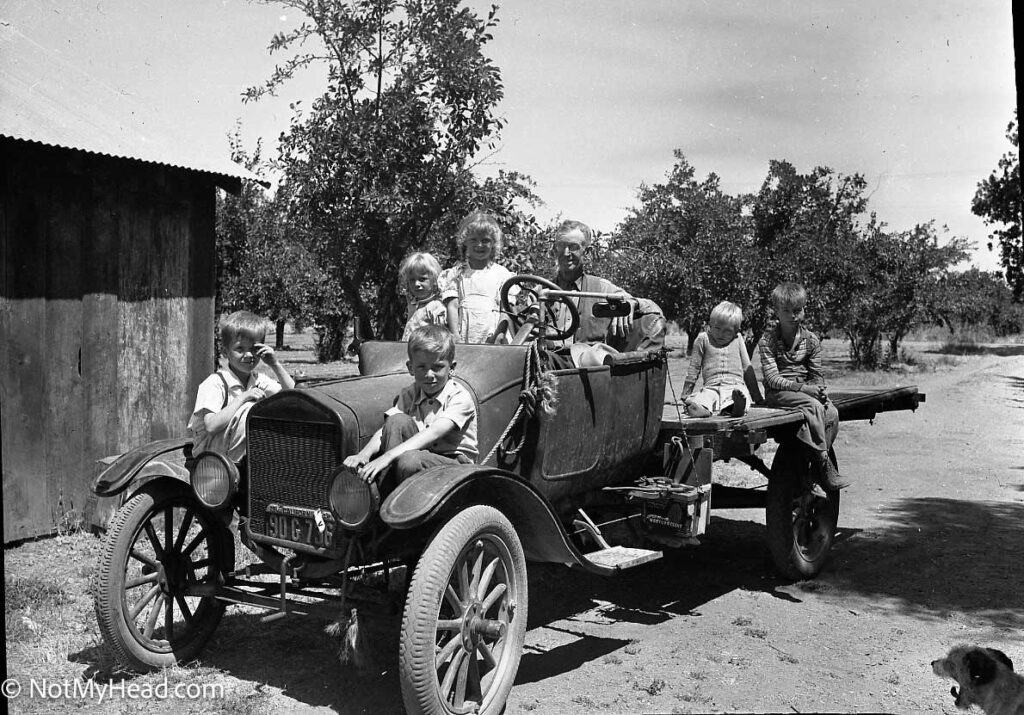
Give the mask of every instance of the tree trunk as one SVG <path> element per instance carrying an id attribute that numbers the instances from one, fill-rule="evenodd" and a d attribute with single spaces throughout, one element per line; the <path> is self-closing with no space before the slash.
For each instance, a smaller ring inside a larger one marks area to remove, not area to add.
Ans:
<path id="1" fill-rule="evenodd" d="M 283 350 L 285 346 L 284 343 L 284 334 L 286 321 L 283 319 L 278 319 L 276 323 L 275 350 Z"/>
<path id="2" fill-rule="evenodd" d="M 315 350 L 317 358 L 320 363 L 334 362 L 343 359 L 346 346 L 345 341 L 348 322 L 347 316 L 337 315 L 321 317 L 321 324 L 316 326 L 317 335 L 315 341 Z"/>

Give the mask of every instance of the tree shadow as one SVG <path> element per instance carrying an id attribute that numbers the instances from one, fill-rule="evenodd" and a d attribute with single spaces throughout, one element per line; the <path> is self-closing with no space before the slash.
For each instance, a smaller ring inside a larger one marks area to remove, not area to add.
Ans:
<path id="1" fill-rule="evenodd" d="M 554 623 L 601 623 L 629 622 L 645 625 L 655 625 L 681 616 L 701 617 L 700 607 L 734 590 L 760 591 L 788 601 L 800 600 L 780 588 L 789 583 L 775 575 L 770 562 L 762 524 L 714 516 L 699 546 L 667 551 L 662 559 L 608 578 L 554 564 L 531 564 L 529 568 L 530 607 L 529 628 L 551 630 L 578 636 L 578 640 L 546 650 L 534 649 L 525 651 L 516 684 L 529 683 L 569 672 L 628 645 L 628 641 L 591 636 Z"/>
<path id="2" fill-rule="evenodd" d="M 876 597 L 876 606 L 928 621 L 944 621 L 955 611 L 988 621 L 995 628 L 1024 629 L 1024 599 L 1021 592 L 1024 574 L 1024 503 L 980 502 L 931 497 L 903 499 L 881 515 L 892 524 L 880 532 L 864 532 L 836 548 L 827 580 L 834 588 Z"/>

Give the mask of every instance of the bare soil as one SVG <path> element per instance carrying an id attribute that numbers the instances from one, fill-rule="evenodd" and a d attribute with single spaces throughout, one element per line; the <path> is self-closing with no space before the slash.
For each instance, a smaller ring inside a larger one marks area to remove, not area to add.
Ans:
<path id="1" fill-rule="evenodd" d="M 530 565 L 529 632 L 507 713 L 873 712 L 956 712 L 947 682 L 932 674 L 929 663 L 957 643 L 976 643 L 1001 649 L 1017 663 L 1024 663 L 1024 427 L 1024 345 L 995 346 L 974 355 L 951 357 L 930 346 L 914 346 L 921 370 L 906 375 L 842 374 L 842 344 L 830 345 L 836 384 L 917 384 L 928 400 L 917 412 L 884 413 L 873 423 L 843 422 L 837 444 L 841 470 L 855 482 L 843 493 L 839 536 L 825 571 L 814 581 L 788 583 L 775 576 L 765 544 L 763 512 L 753 510 L 716 511 L 700 546 L 687 548 L 609 580 L 562 567 Z M 23 681 L 23 696 L 10 701 L 11 712 L 231 712 L 400 713 L 401 701 L 395 668 L 398 613 L 384 604 L 366 635 L 373 642 L 374 668 L 361 673 L 336 661 L 336 643 L 322 633 L 322 623 L 295 618 L 264 625 L 253 611 L 230 610 L 200 662 L 141 677 L 120 673 L 98 635 L 88 589 L 99 551 L 98 539 L 79 533 L 5 549 L 7 675 Z M 222 684 L 225 692 L 216 698 L 153 700 L 26 697 L 29 677 L 70 683 L 93 677 L 99 682 Z M 715 472 L 724 480 L 754 485 L 763 479 L 743 466 L 718 464 Z M 282 352 L 295 373 L 322 374 L 327 369 Z M 674 385 L 681 386 L 684 360 L 673 360 Z"/>

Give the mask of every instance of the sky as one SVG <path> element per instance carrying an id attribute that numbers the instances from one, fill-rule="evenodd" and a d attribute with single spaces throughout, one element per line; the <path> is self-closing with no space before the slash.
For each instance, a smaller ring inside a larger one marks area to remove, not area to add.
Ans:
<path id="1" fill-rule="evenodd" d="M 867 177 L 871 209 L 895 231 L 931 220 L 977 245 L 971 262 L 986 271 L 998 268 L 998 255 L 985 247 L 990 230 L 969 209 L 976 188 L 1010 147 L 1004 135 L 1015 106 L 1011 4 L 1002 0 L 834 0 L 829 2 L 642 0 L 512 0 L 499 7 L 500 22 L 487 51 L 501 71 L 506 96 L 497 110 L 507 122 L 497 151 L 480 165 L 482 175 L 512 168 L 532 177 L 546 206 L 537 213 L 542 222 L 561 214 L 608 232 L 635 207 L 638 187 L 663 182 L 679 148 L 701 178 L 714 171 L 727 193 L 757 192 L 773 159 L 786 159 L 803 173 L 819 166 Z M 273 33 L 292 29 L 302 18 L 282 5 L 233 0 L 0 0 L 0 20 L 87 72 L 154 109 L 179 133 L 204 151 L 228 153 L 227 136 L 238 122 L 247 148 L 262 138 L 265 157 L 274 153 L 277 137 L 289 124 L 291 102 L 312 99 L 322 90 L 323 76 L 315 71 L 299 76 L 275 97 L 243 105 L 241 92 L 271 75 L 275 60 L 266 50 Z M 468 4 L 483 14 L 491 3 L 469 0 Z"/>

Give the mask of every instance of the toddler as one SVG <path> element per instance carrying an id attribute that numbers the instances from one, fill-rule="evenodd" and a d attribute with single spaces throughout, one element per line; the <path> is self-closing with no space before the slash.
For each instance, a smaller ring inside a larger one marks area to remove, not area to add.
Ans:
<path id="1" fill-rule="evenodd" d="M 711 311 L 708 330 L 699 334 L 694 343 L 689 367 L 683 388 L 684 401 L 688 415 L 692 417 L 706 417 L 717 414 L 739 417 L 745 413 L 753 393 L 760 400 L 760 394 L 744 341 L 739 332 L 743 317 L 741 309 L 733 303 L 724 300 Z M 702 390 L 691 395 L 699 376 L 703 378 Z"/>
<path id="2" fill-rule="evenodd" d="M 453 304 L 447 306 L 442 302 L 438 287 L 438 279 L 440 272 L 440 263 L 429 253 L 417 252 L 411 254 L 404 259 L 399 270 L 401 280 L 406 290 L 408 301 L 407 321 L 401 339 L 407 342 L 415 328 L 436 324 L 448 328 L 454 335 L 458 331 L 458 306 Z"/>
<path id="3" fill-rule="evenodd" d="M 494 216 L 481 211 L 473 211 L 460 224 L 456 235 L 464 257 L 464 262 L 441 273 L 439 281 L 443 300 L 455 303 L 460 324 L 457 332 L 461 341 L 469 343 L 483 343 L 504 342 L 506 338 L 506 327 L 500 319 L 500 288 L 514 274 L 496 262 L 503 245 L 503 233 Z M 508 295 L 511 303 L 520 290 L 515 285 Z"/>
<path id="4" fill-rule="evenodd" d="M 283 388 L 293 389 L 295 383 L 270 346 L 263 343 L 266 336 L 266 321 L 249 311 L 236 311 L 220 320 L 221 350 L 227 364 L 205 379 L 198 388 L 194 410 L 187 426 L 193 438 L 192 454 L 196 456 L 205 451 L 219 451 L 237 464 L 246 453 L 246 417 L 253 404 L 265 396 L 275 394 Z M 262 359 L 273 371 L 277 380 L 255 371 L 255 367 Z"/>
<path id="5" fill-rule="evenodd" d="M 849 485 L 848 481 L 842 478 L 829 457 L 829 450 L 838 432 L 838 411 L 829 399 L 821 370 L 821 341 L 815 334 L 802 325 L 807 292 L 800 284 L 783 282 L 772 291 L 771 298 L 778 322 L 767 329 L 759 344 L 761 354 L 762 374 L 766 389 L 765 401 L 768 406 L 797 408 L 805 418 L 795 437 L 805 445 L 812 464 L 812 474 L 825 490 L 837 491 Z"/>

